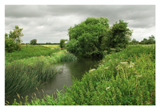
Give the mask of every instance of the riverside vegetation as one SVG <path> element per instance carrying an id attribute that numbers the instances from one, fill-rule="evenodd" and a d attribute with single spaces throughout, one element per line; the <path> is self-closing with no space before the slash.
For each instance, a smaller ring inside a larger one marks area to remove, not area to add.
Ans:
<path id="1" fill-rule="evenodd" d="M 54 64 L 61 62 L 76 61 L 77 59 L 74 55 L 64 50 L 60 50 L 59 48 L 55 48 L 55 46 L 46 47 L 44 46 L 39 46 L 25 45 L 27 46 L 23 46 L 21 51 L 17 51 L 10 53 L 6 53 L 5 56 L 6 56 L 5 59 L 6 64 L 5 65 L 5 93 L 6 97 L 13 94 L 19 93 L 23 93 L 27 91 L 37 87 L 44 82 L 45 82 L 52 78 L 55 74 L 59 72 L 60 71 L 55 68 L 54 69 Z M 34 52 L 29 52 L 32 51 Z"/>
<path id="2" fill-rule="evenodd" d="M 73 84 L 70 88 L 66 87 L 65 88 L 65 92 L 63 91 L 58 91 L 56 100 L 53 96 L 46 95 L 45 97 L 44 95 L 44 99 L 39 99 L 35 97 L 35 98 L 30 104 L 27 100 L 27 95 L 25 105 L 155 105 L 155 45 L 147 46 L 135 45 L 137 46 L 129 46 L 125 49 L 120 52 L 105 55 L 97 69 L 86 73 L 81 80 L 75 80 L 74 79 Z M 23 103 L 21 102 L 16 102 L 16 99 L 13 104 L 14 105 L 20 105 Z"/>

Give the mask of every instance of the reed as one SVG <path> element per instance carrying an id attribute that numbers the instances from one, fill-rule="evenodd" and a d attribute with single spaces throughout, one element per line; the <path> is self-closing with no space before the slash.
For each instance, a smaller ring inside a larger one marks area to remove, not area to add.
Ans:
<path id="1" fill-rule="evenodd" d="M 26 91 L 34 88 L 39 86 L 42 82 L 46 82 L 47 81 L 55 75 L 59 71 L 55 68 L 53 68 L 53 65 L 49 66 L 47 66 L 43 63 L 45 62 L 35 62 L 35 64 L 33 65 L 28 65 L 18 62 L 16 62 L 16 63 L 8 65 L 6 65 L 5 70 L 5 96 L 17 93 L 22 93 L 26 92 Z"/>

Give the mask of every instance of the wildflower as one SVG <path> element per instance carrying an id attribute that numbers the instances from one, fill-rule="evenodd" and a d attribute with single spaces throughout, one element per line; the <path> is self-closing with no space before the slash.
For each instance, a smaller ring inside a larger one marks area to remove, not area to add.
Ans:
<path id="1" fill-rule="evenodd" d="M 97 69 L 92 69 L 88 71 L 90 72 L 89 73 L 95 70 Z"/>
<path id="2" fill-rule="evenodd" d="M 107 90 L 111 87 L 110 86 L 105 89 Z"/>
<path id="3" fill-rule="evenodd" d="M 130 66 L 129 64 L 128 68 L 134 67 L 135 63 L 130 62 Z"/>
<path id="4" fill-rule="evenodd" d="M 110 66 L 106 67 L 103 69 L 108 69 L 109 67 Z"/>
<path id="5" fill-rule="evenodd" d="M 116 68 L 118 69 L 116 70 L 120 70 L 122 68 L 119 64 Z"/>
<path id="6" fill-rule="evenodd" d="M 119 62 L 122 64 L 128 64 L 128 62 Z"/>
<path id="7" fill-rule="evenodd" d="M 142 77 L 142 75 L 134 75 L 137 77 Z"/>

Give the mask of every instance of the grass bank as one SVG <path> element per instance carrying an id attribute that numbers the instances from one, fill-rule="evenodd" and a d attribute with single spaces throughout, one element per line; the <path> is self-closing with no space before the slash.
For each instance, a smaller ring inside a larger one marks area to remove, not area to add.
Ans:
<path id="1" fill-rule="evenodd" d="M 105 56 L 101 62 L 101 63 L 97 69 L 86 73 L 81 80 L 82 81 L 76 80 L 74 80 L 73 84 L 70 88 L 66 87 L 65 86 L 66 91 L 62 92 L 58 91 L 56 100 L 53 96 L 46 95 L 43 99 L 37 99 L 32 101 L 32 103 L 28 103 L 26 99 L 26 101 L 25 105 L 155 105 L 155 46 L 130 46 L 120 52 L 116 53 L 113 53 Z M 12 105 L 20 105 L 23 103 L 19 103 L 15 101 Z"/>
<path id="2" fill-rule="evenodd" d="M 41 45 L 43 46 L 39 45 L 22 45 L 22 47 L 21 51 L 16 51 L 11 53 L 5 52 L 5 63 L 8 64 L 6 63 L 11 62 L 13 61 L 22 59 L 27 58 L 41 56 L 47 56 L 51 54 L 51 53 L 55 53 L 61 50 L 57 48 L 59 48 L 59 45 L 48 46 L 48 47 Z"/>
<path id="3" fill-rule="evenodd" d="M 50 56 L 42 56 L 43 55 L 43 51 L 41 56 L 34 57 L 31 57 L 27 58 L 28 56 L 22 59 L 15 60 L 11 62 L 6 63 L 5 68 L 5 95 L 7 96 L 18 93 L 23 93 L 28 91 L 29 90 L 39 86 L 44 82 L 48 81 L 49 79 L 53 78 L 53 76 L 59 72 L 54 66 L 54 64 L 61 62 L 77 61 L 77 57 L 70 53 L 64 50 L 59 50 L 57 51 L 52 52 L 54 53 L 50 53 Z M 48 48 L 47 46 L 46 48 Z"/>

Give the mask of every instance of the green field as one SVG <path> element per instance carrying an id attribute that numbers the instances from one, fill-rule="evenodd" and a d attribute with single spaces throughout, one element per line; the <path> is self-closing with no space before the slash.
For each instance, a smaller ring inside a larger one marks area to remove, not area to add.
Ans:
<path id="1" fill-rule="evenodd" d="M 53 45 L 49 46 L 49 48 L 45 46 L 33 45 L 22 45 L 22 47 L 21 51 L 16 51 L 11 53 L 5 52 L 5 63 L 12 62 L 12 61 L 26 58 L 41 56 L 47 56 L 54 52 L 58 52 L 60 49 L 59 50 L 59 45 Z"/>
<path id="2" fill-rule="evenodd" d="M 119 52 L 110 54 L 106 54 L 104 58 L 101 61 L 98 68 L 95 70 L 91 70 L 85 74 L 81 80 L 75 80 L 74 79 L 73 84 L 70 88 L 66 87 L 65 86 L 66 92 L 58 91 L 56 100 L 53 96 L 46 95 L 43 99 L 38 99 L 34 100 L 30 103 L 27 102 L 27 96 L 25 105 L 155 105 L 155 45 L 147 46 L 135 45 L 137 46 L 129 46 L 125 49 Z M 23 103 L 21 102 L 16 102 L 16 99 L 13 105 L 20 105 Z"/>

